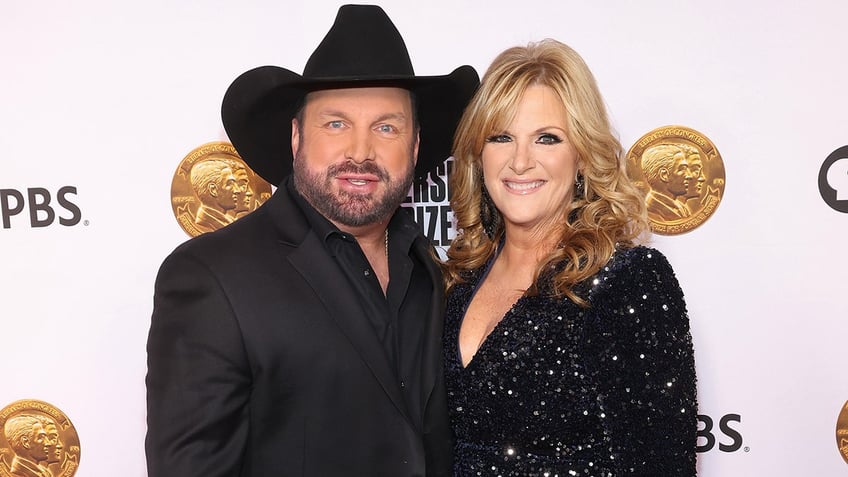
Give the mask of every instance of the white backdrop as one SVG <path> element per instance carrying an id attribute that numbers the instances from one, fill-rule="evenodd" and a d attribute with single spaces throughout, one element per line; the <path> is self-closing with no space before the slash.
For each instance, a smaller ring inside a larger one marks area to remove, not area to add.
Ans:
<path id="1" fill-rule="evenodd" d="M 848 143 L 847 3 L 840 0 L 807 2 L 758 0 L 746 2 L 605 1 L 381 1 L 404 36 L 418 74 L 444 74 L 461 64 L 473 64 L 481 74 L 496 54 L 508 46 L 554 36 L 581 52 L 597 77 L 625 149 L 653 128 L 675 123 L 697 129 L 714 142 L 724 160 L 728 183 L 720 207 L 706 223 L 688 234 L 655 238 L 652 244 L 669 256 L 686 294 L 695 341 L 701 413 L 714 422 L 715 447 L 699 454 L 699 476 L 844 476 L 848 469 L 835 444 L 836 417 L 848 397 L 843 361 L 848 325 L 846 318 L 848 215 L 829 208 L 818 193 L 819 166 L 832 151 Z M 32 227 L 29 203 L 0 230 L 0 408 L 18 399 L 40 399 L 64 410 L 77 429 L 83 451 L 78 476 L 144 476 L 146 342 L 155 273 L 166 254 L 187 237 L 174 219 L 170 202 L 170 183 L 180 159 L 200 144 L 227 139 L 220 122 L 220 101 L 229 83 L 244 70 L 270 63 L 299 71 L 332 22 L 340 2 L 321 0 L 297 3 L 277 0 L 116 2 L 95 0 L 33 2 L 5 0 L 0 9 L 0 190 L 14 190 L 26 197 L 29 189 L 47 189 L 56 218 L 50 225 Z M 55 196 L 66 185 L 77 189 L 63 196 L 80 210 L 79 218 Z M 59 218 L 81 220 L 71 227 L 59 223 Z M 718 423 L 729 414 L 728 433 Z M 721 451 L 718 442 L 738 450 Z"/>

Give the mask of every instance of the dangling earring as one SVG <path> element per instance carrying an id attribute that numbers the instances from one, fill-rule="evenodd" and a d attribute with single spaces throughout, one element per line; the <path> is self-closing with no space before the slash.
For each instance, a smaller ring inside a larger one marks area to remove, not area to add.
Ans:
<path id="1" fill-rule="evenodd" d="M 585 179 L 583 175 L 578 171 L 575 179 L 574 186 L 574 198 L 583 198 L 585 191 Z"/>
<path id="2" fill-rule="evenodd" d="M 486 187 L 481 178 L 481 196 L 480 211 L 481 223 L 485 233 L 490 240 L 494 240 L 494 237 L 500 225 L 501 219 L 500 215 L 488 192 Z"/>

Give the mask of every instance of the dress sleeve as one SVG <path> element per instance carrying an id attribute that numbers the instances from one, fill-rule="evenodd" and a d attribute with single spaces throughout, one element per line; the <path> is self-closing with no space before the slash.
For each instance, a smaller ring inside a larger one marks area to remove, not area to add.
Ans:
<path id="1" fill-rule="evenodd" d="M 611 453 L 627 475 L 652 476 L 695 476 L 695 452 L 697 425 L 696 381 L 692 342 L 683 294 L 672 269 L 665 257 L 656 250 L 641 247 L 619 253 L 606 269 L 600 272 L 592 283 L 585 338 L 587 367 L 597 385 L 603 421 L 610 436 Z"/>
<path id="2" fill-rule="evenodd" d="M 148 339 L 147 412 L 148 428 L 145 444 L 149 477 L 235 476 L 239 473 L 248 431 L 248 402 L 251 378 L 242 340 L 230 304 L 212 272 L 199 261 L 183 253 L 174 253 L 163 263 L 156 280 L 153 315 Z"/>

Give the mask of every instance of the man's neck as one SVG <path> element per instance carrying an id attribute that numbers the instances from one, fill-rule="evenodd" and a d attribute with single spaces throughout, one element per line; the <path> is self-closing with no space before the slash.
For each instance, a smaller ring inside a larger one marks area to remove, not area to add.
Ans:
<path id="1" fill-rule="evenodd" d="M 389 280 L 388 253 L 388 243 L 389 239 L 388 224 L 388 219 L 377 223 L 356 227 L 351 227 L 331 221 L 343 232 L 350 234 L 356 239 L 378 279 L 385 295 Z"/>
<path id="2" fill-rule="evenodd" d="M 362 249 L 370 248 L 383 250 L 386 242 L 385 238 L 388 225 L 388 220 L 362 226 L 353 227 L 344 225 L 331 220 L 332 223 L 341 231 L 354 237 Z"/>

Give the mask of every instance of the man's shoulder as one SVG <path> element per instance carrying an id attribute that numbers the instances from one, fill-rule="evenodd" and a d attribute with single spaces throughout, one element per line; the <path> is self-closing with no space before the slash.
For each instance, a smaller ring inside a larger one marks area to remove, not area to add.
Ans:
<path id="1" fill-rule="evenodd" d="M 195 260 L 209 264 L 238 263 L 253 259 L 267 259 L 269 251 L 277 249 L 281 246 L 293 248 L 298 247 L 308 232 L 309 227 L 289 202 L 288 198 L 278 190 L 269 200 L 256 210 L 228 225 L 212 232 L 208 232 L 183 242 L 174 249 L 170 256 L 190 257 Z"/>
<path id="2" fill-rule="evenodd" d="M 262 247 L 267 243 L 272 242 L 275 236 L 275 226 L 264 210 L 260 208 L 250 214 L 216 230 L 201 234 L 182 243 L 175 248 L 172 254 L 186 254 L 195 256 L 199 258 L 212 258 L 239 255 Z"/>
<path id="3" fill-rule="evenodd" d="M 30 461 L 19 456 L 15 456 L 13 459 L 9 469 L 13 476 L 28 477 L 41 477 L 45 474 L 41 470 L 38 465 Z"/>
<path id="4" fill-rule="evenodd" d="M 199 251 L 209 249 L 214 249 L 236 245 L 246 240 L 250 240 L 252 235 L 256 234 L 257 230 L 262 227 L 262 223 L 267 221 L 259 220 L 261 215 L 257 211 L 216 230 L 201 234 L 186 241 L 176 248 L 179 250 L 190 250 Z"/>
<path id="5" fill-rule="evenodd" d="M 392 220 L 396 222 L 396 224 L 390 226 L 390 230 L 393 226 L 402 231 L 403 234 L 408 236 L 414 242 L 432 243 L 423 232 L 421 225 L 415 221 L 414 216 L 402 206 L 396 210 L 395 215 Z"/>

